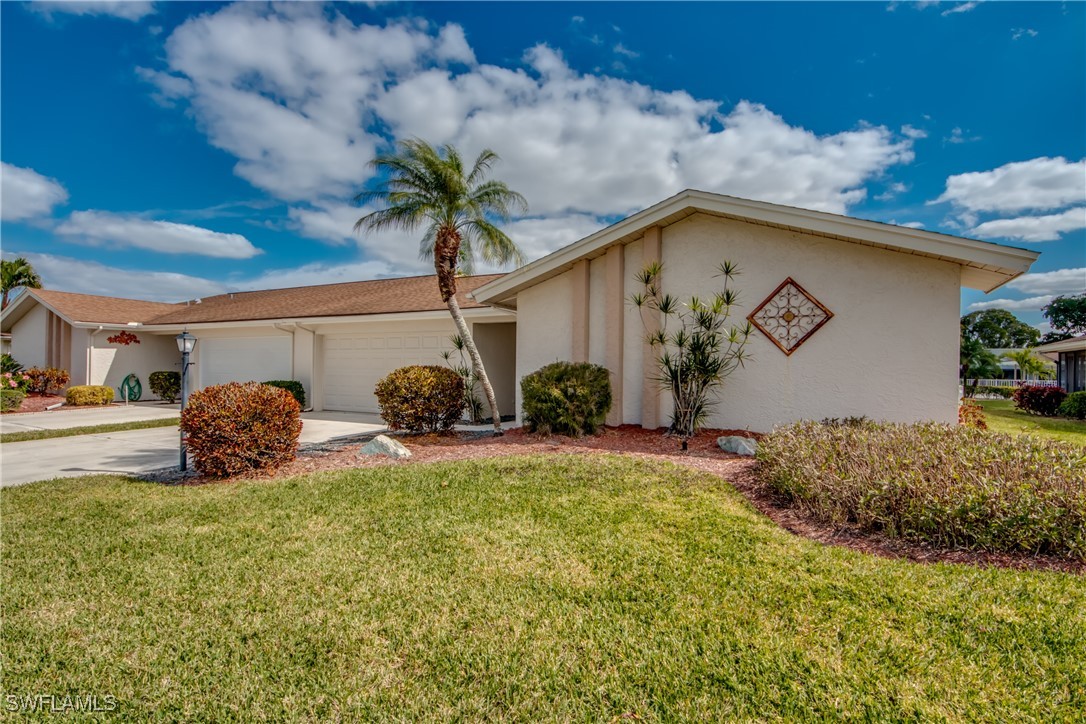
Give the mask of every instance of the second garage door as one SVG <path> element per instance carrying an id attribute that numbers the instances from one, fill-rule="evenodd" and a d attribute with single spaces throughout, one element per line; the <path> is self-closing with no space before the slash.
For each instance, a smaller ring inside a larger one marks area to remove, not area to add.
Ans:
<path id="1" fill-rule="evenodd" d="M 325 336 L 323 344 L 323 401 L 325 410 L 368 412 L 379 412 L 374 390 L 376 383 L 390 372 L 399 367 L 418 364 L 444 364 L 441 353 L 447 334 L 435 331 L 425 333 L 335 336 Z"/>

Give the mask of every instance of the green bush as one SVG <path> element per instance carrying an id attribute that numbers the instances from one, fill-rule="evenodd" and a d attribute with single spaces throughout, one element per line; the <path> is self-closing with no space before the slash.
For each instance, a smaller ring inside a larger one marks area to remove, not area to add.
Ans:
<path id="1" fill-rule="evenodd" d="M 66 404 L 70 406 L 93 406 L 108 405 L 114 401 L 114 389 L 108 386 L 93 385 L 70 386 L 66 392 Z"/>
<path id="2" fill-rule="evenodd" d="M 286 390 L 291 393 L 298 403 L 301 409 L 305 409 L 306 405 L 306 397 L 304 387 L 301 382 L 294 380 L 273 380 L 262 383 L 268 385 Z"/>
<path id="3" fill-rule="evenodd" d="M 998 397 L 1005 399 L 1010 399 L 1013 397 L 1014 387 L 979 386 L 973 391 L 974 395 L 986 395 Z"/>
<path id="4" fill-rule="evenodd" d="M 67 385 L 70 379 L 68 371 L 56 368 L 41 368 L 33 367 L 25 371 L 30 379 L 27 385 L 27 391 L 31 393 L 45 394 L 53 390 L 58 391 Z"/>
<path id="5" fill-rule="evenodd" d="M 1086 418 L 1086 391 L 1080 391 L 1069 394 L 1061 404 L 1058 410 L 1059 415 L 1081 420 Z"/>
<path id="6" fill-rule="evenodd" d="M 8 353 L 3 353 L 0 357 L 0 373 L 17 373 L 23 371 L 23 366 Z"/>
<path id="7" fill-rule="evenodd" d="M 612 404 L 612 395 L 608 370 L 602 366 L 586 363 L 555 362 L 524 377 L 521 382 L 524 424 L 531 431 L 577 436 L 594 433 L 603 423 Z"/>
<path id="8" fill-rule="evenodd" d="M 181 377 L 179 371 L 157 371 L 150 373 L 148 379 L 150 388 L 152 393 L 168 403 L 173 403 L 180 395 Z"/>
<path id="9" fill-rule="evenodd" d="M 376 384 L 375 393 L 380 406 L 381 416 L 392 430 L 403 429 L 414 432 L 434 432 L 449 430 L 462 414 L 464 398 L 464 381 L 458 373 L 449 368 L 435 365 L 403 367 L 395 370 Z"/>
<path id="10" fill-rule="evenodd" d="M 233 382 L 205 388 L 192 394 L 181 416 L 181 428 L 198 470 L 212 477 L 226 477 L 279 467 L 295 458 L 301 427 L 300 408 L 294 397 L 284 390 L 254 382 L 242 383 Z"/>
<path id="11" fill-rule="evenodd" d="M 868 423 L 856 426 L 831 426 L 802 421 L 776 430 L 760 441 L 757 453 L 764 481 L 773 489 L 820 520 L 836 525 L 852 523 L 867 531 L 877 531 L 946 548 L 968 547 L 987 550 L 1046 553 L 1086 560 L 1086 459 L 1080 446 L 1025 435 L 1011 436 L 965 427 L 929 423 L 914 425 Z"/>
<path id="12" fill-rule="evenodd" d="M 0 411 L 5 412 L 17 411 L 25 398 L 25 394 L 21 389 L 15 388 L 0 388 Z"/>

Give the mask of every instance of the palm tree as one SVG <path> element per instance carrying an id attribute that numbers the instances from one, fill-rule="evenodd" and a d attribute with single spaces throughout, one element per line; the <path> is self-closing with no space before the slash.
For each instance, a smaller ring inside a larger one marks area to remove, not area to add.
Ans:
<path id="1" fill-rule="evenodd" d="M 1022 373 L 1023 380 L 1029 380 L 1031 375 L 1035 375 L 1037 379 L 1043 378 L 1048 371 L 1048 366 L 1046 362 L 1038 356 L 1030 349 L 1026 349 L 1016 350 L 1007 352 L 1003 355 L 1003 359 L 1006 359 L 1015 363 L 1017 367 Z"/>
<path id="2" fill-rule="evenodd" d="M 355 231 L 377 232 L 395 228 L 411 231 L 426 227 L 420 243 L 420 257 L 433 259 L 442 301 L 447 305 L 490 407 L 496 435 L 501 435 L 501 422 L 495 396 L 478 351 L 456 299 L 458 272 L 471 273 L 476 253 L 486 262 L 504 264 L 521 261 L 521 253 L 512 240 L 496 226 L 496 222 L 509 220 L 513 210 L 527 211 L 527 203 L 521 195 L 509 189 L 504 182 L 483 179 L 499 156 L 489 149 L 482 150 L 467 174 L 458 151 L 449 144 L 436 149 L 418 138 L 400 142 L 396 153 L 378 156 L 369 165 L 385 178 L 376 189 L 360 193 L 356 198 L 359 203 L 378 202 L 385 207 L 360 218 L 354 226 Z"/>
<path id="3" fill-rule="evenodd" d="M 2 301 L 0 301 L 0 310 L 5 309 L 9 303 L 10 292 L 18 288 L 31 288 L 40 289 L 42 285 L 41 279 L 28 260 L 22 257 L 9 260 L 0 260 L 0 290 L 2 290 Z"/>
<path id="4" fill-rule="evenodd" d="M 977 339 L 968 337 L 962 337 L 960 343 L 960 375 L 962 380 L 963 394 L 968 397 L 975 396 L 978 379 L 992 377 L 1002 372 L 996 356 L 991 352 Z M 974 379 L 970 390 L 968 379 Z"/>

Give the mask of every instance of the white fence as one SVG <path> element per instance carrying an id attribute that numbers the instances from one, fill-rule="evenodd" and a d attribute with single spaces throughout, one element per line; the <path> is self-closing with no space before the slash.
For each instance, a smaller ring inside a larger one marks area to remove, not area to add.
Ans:
<path id="1" fill-rule="evenodd" d="M 1006 387 L 1011 388 L 1025 385 L 1051 387 L 1058 387 L 1057 380 L 1024 380 L 1002 379 L 980 379 L 976 381 L 977 386 L 996 387 Z M 973 387 L 974 379 L 967 379 L 968 386 Z"/>

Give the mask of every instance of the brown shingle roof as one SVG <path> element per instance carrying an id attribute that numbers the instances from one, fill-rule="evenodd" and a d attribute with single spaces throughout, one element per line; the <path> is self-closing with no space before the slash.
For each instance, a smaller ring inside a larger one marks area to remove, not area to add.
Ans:
<path id="1" fill-rule="evenodd" d="M 27 292 L 42 300 L 63 316 L 74 322 L 80 322 L 106 324 L 126 324 L 130 322 L 145 322 L 149 319 L 177 309 L 179 305 L 175 304 L 71 293 L 52 290 L 34 289 Z"/>

